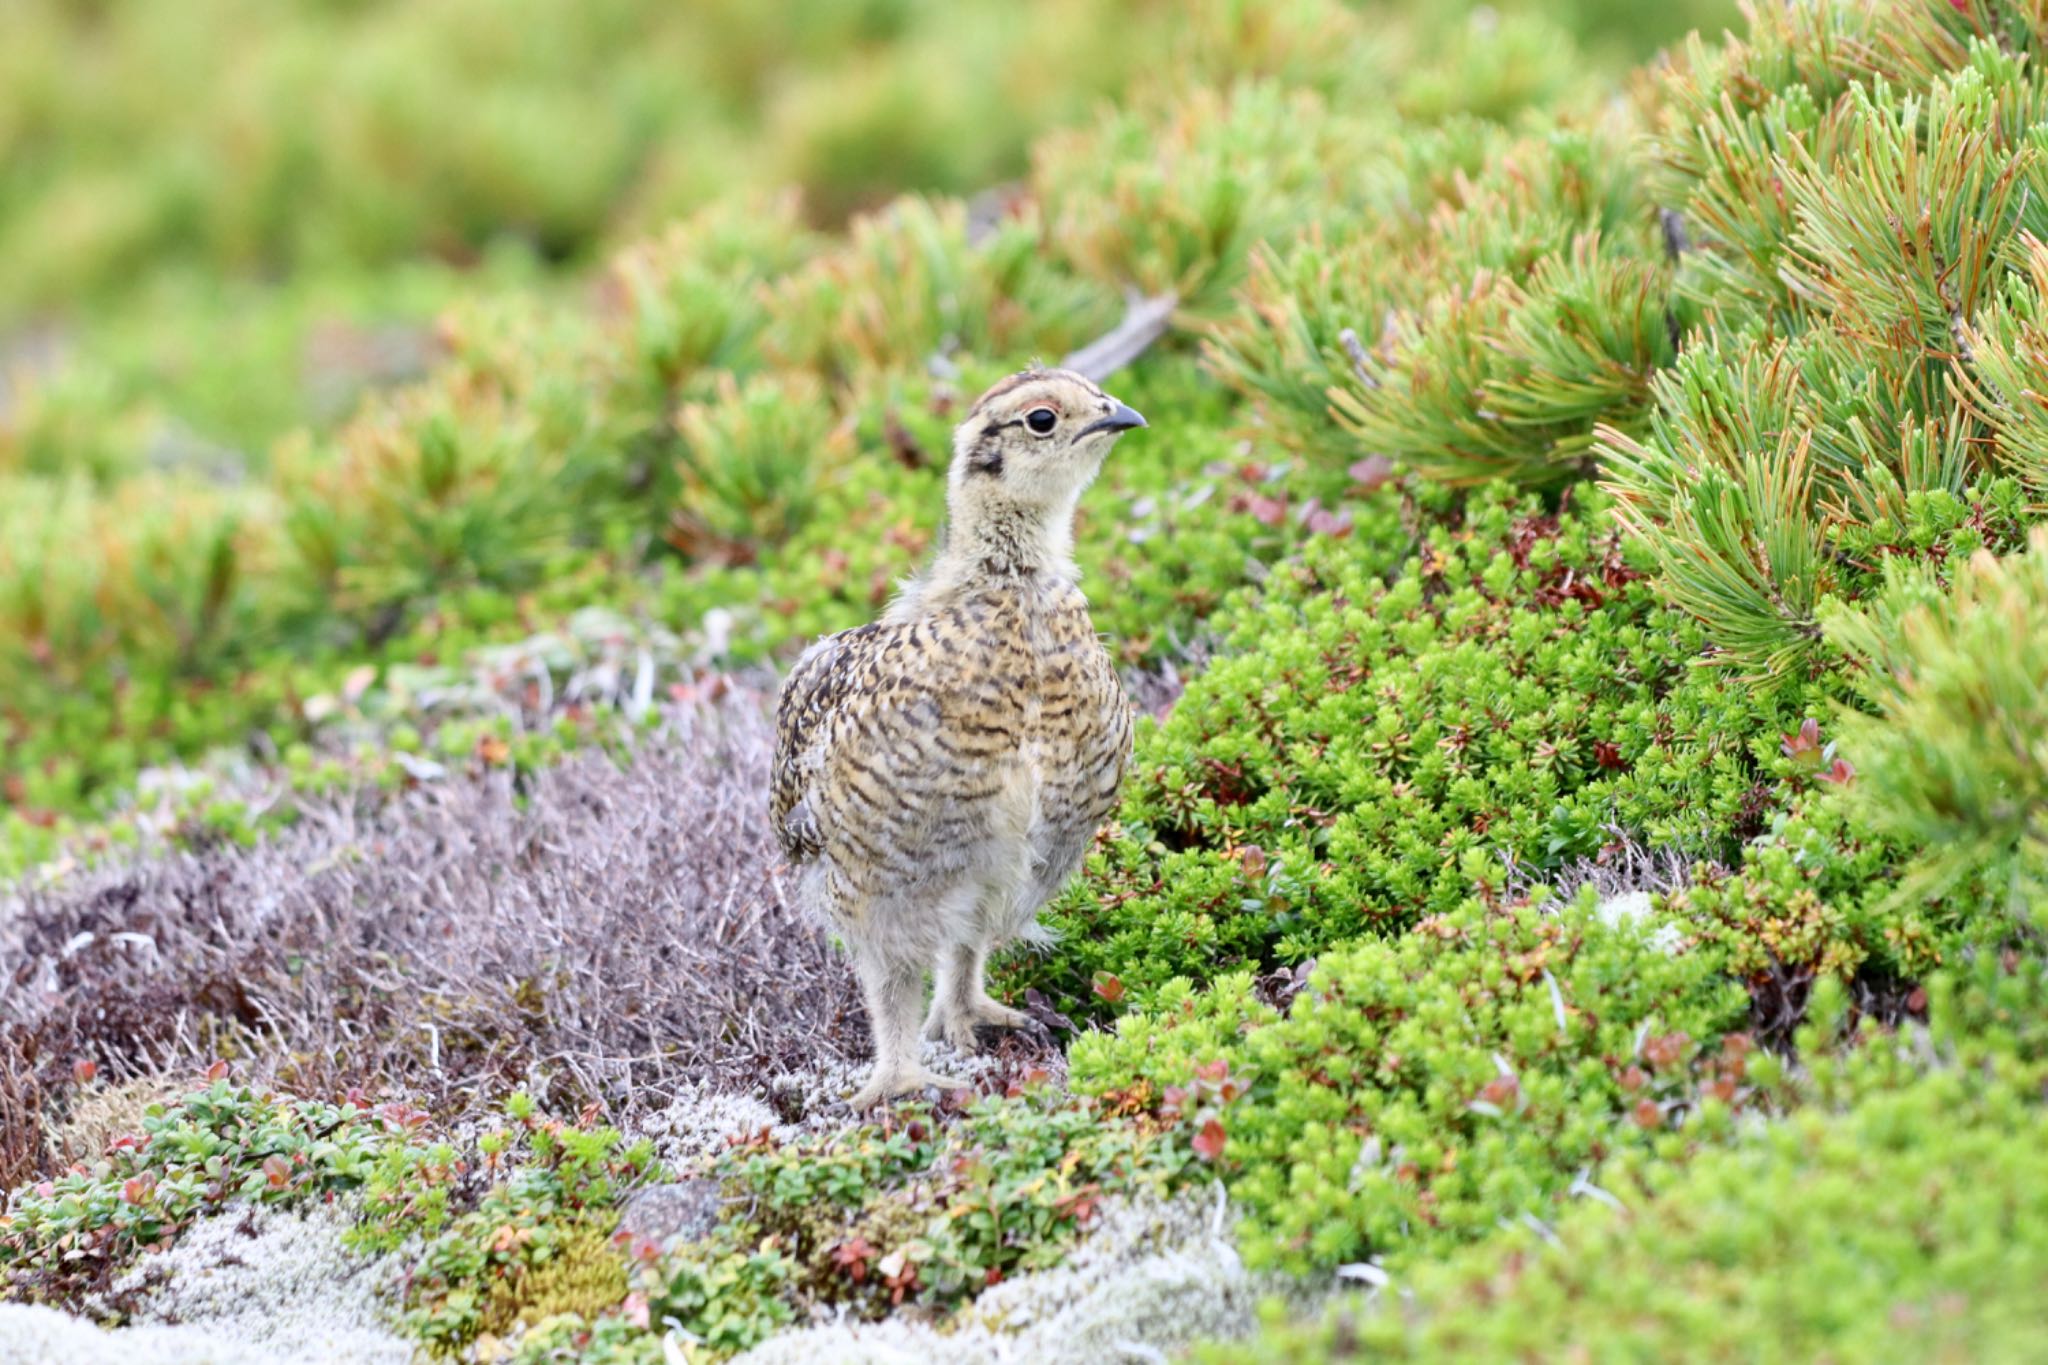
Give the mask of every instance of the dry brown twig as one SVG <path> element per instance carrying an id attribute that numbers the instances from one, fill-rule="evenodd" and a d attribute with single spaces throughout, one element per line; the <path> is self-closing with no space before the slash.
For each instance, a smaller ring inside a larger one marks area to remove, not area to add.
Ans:
<path id="1" fill-rule="evenodd" d="M 1134 362 L 1169 331 L 1180 297 L 1170 290 L 1155 296 L 1145 296 L 1134 291 L 1126 293 L 1126 314 L 1116 327 L 1101 337 L 1065 357 L 1060 364 L 1098 382 Z"/>
<path id="2" fill-rule="evenodd" d="M 660 1107 L 684 1084 L 744 1085 L 797 1065 L 865 1056 L 866 1033 L 850 973 L 824 935 L 782 896 L 762 799 L 772 742 L 765 689 L 735 689 L 718 704 L 674 711 L 625 766 L 591 750 L 537 775 L 522 810 L 505 772 L 426 784 L 383 806 L 343 799 L 311 807 L 295 827 L 248 849 L 230 846 L 139 860 L 0 902 L 0 1064 L 12 1134 L 17 1100 L 49 1110 L 80 1060 L 96 1063 L 102 1082 L 202 1067 L 216 1056 L 234 1057 L 239 1077 L 319 1094 L 369 1082 L 459 1116 L 521 1084 L 563 1105 L 598 1098 L 618 1117 Z"/>

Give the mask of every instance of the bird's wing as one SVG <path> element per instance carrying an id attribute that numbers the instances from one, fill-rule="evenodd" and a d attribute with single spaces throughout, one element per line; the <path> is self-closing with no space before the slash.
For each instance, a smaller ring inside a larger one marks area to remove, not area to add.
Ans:
<path id="1" fill-rule="evenodd" d="M 850 700 L 878 650 L 887 627 L 872 624 L 823 638 L 811 645 L 799 659 L 782 686 L 776 710 L 776 750 L 772 767 L 770 802 L 771 823 L 782 849 L 800 863 L 816 856 L 822 846 L 813 803 L 807 799 L 822 769 L 821 745 L 829 736 L 832 717 Z"/>

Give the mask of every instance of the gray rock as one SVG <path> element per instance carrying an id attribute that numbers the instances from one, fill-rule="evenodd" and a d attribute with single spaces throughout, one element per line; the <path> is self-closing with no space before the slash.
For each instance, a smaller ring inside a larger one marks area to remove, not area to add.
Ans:
<path id="1" fill-rule="evenodd" d="M 679 1182 L 648 1186 L 632 1191 L 621 1205 L 619 1230 L 628 1233 L 636 1242 L 645 1241 L 664 1248 L 680 1241 L 693 1241 L 709 1233 L 716 1224 L 724 1197 L 717 1182 L 706 1179 L 690 1179 Z"/>

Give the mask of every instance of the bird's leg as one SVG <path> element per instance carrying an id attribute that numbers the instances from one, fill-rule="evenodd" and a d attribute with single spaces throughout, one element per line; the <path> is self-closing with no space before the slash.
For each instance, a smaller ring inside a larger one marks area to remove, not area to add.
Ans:
<path id="1" fill-rule="evenodd" d="M 882 1100 L 928 1087 L 958 1089 L 958 1082 L 931 1072 L 922 1065 L 916 1023 L 923 985 L 921 967 L 888 958 L 871 950 L 855 952 L 855 964 L 863 989 L 875 1047 L 875 1065 L 868 1083 L 853 1097 L 852 1106 L 863 1110 Z"/>
<path id="2" fill-rule="evenodd" d="M 985 941 L 953 944 L 943 951 L 936 977 L 937 986 L 924 1031 L 926 1039 L 948 1041 L 958 1052 L 978 1051 L 977 1027 L 1017 1028 L 1028 1022 L 1028 1017 L 989 998 L 983 983 L 988 948 Z"/>

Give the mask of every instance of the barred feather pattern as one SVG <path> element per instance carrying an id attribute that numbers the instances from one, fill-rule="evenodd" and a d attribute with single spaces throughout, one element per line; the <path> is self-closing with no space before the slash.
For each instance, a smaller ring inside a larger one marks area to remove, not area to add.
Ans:
<path id="1" fill-rule="evenodd" d="M 1074 583 L 1027 570 L 989 578 L 902 621 L 887 620 L 831 636 L 808 649 L 783 686 L 770 811 L 780 844 L 795 865 L 811 870 L 825 911 L 852 929 L 874 908 L 903 909 L 922 892 L 935 895 L 984 871 L 991 882 L 1008 882 L 1008 923 L 984 927 L 1014 935 L 1078 867 L 1096 828 L 1113 807 L 1131 753 L 1132 723 L 1128 698 Z M 929 943 L 945 939 L 944 925 L 906 935 Z"/>

